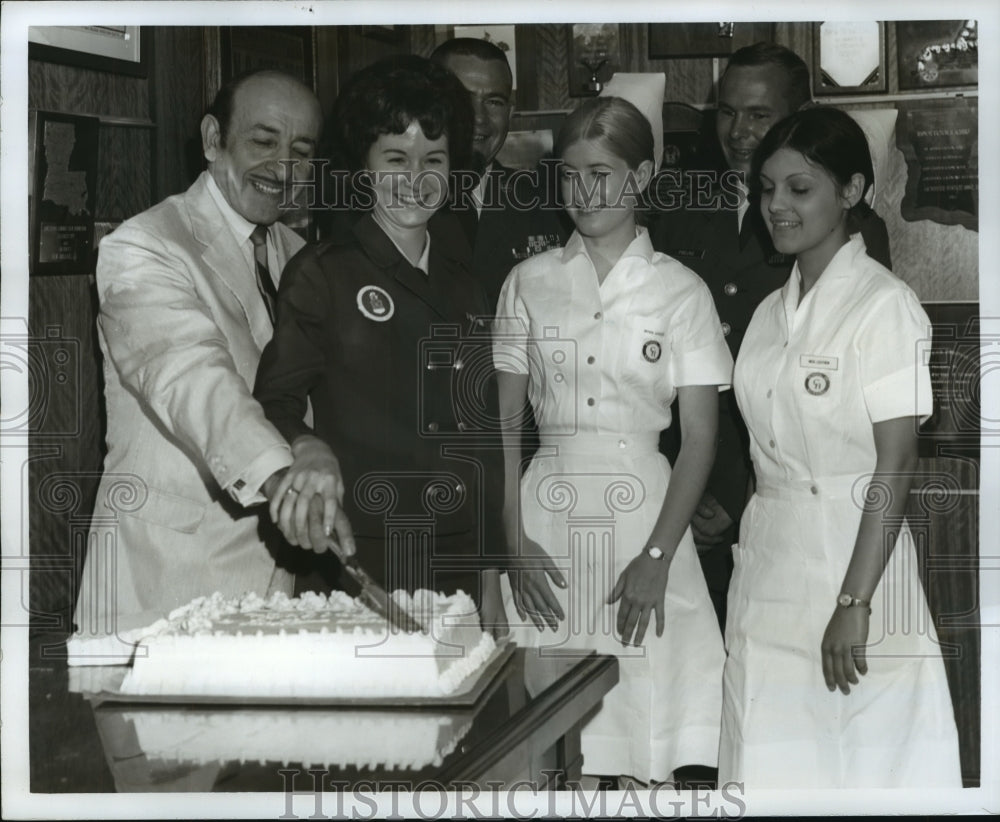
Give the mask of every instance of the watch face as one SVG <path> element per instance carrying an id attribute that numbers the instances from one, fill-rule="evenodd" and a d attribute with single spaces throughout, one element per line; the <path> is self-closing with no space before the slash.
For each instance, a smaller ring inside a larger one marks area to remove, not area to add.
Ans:
<path id="1" fill-rule="evenodd" d="M 647 548 L 647 552 L 652 558 L 657 559 L 661 559 L 664 555 L 662 550 L 655 546 L 651 546 Z"/>
<path id="2" fill-rule="evenodd" d="M 838 596 L 838 604 L 847 607 L 851 606 L 853 601 L 853 597 L 849 594 L 842 594 Z"/>

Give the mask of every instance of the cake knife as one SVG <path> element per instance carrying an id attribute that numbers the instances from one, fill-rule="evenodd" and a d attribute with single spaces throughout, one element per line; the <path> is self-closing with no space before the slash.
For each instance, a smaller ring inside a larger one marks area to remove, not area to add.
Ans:
<path id="1" fill-rule="evenodd" d="M 389 624 L 407 633 L 420 632 L 427 633 L 427 629 L 394 601 L 388 594 L 361 566 L 356 555 L 345 556 L 338 541 L 333 537 L 328 535 L 323 546 L 335 554 L 343 566 L 361 588 L 362 598 L 373 611 L 387 620 Z M 309 517 L 320 516 L 318 498 L 314 497 L 310 500 Z"/>
<path id="2" fill-rule="evenodd" d="M 389 624 L 407 633 L 426 632 L 425 627 L 391 598 L 384 588 L 377 583 L 361 566 L 356 555 L 344 556 L 336 539 L 327 538 L 326 548 L 334 552 L 345 569 L 361 588 L 361 599 L 374 611 L 387 620 Z"/>

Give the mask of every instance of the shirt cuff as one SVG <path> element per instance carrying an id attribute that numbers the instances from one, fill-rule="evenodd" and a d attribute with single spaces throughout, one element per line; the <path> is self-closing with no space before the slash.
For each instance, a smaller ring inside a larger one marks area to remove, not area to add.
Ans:
<path id="1" fill-rule="evenodd" d="M 674 364 L 674 386 L 718 385 L 720 391 L 731 388 L 733 373 L 733 359 L 726 344 L 721 339 L 714 343 L 696 350 L 689 350 L 676 357 Z"/>
<path id="2" fill-rule="evenodd" d="M 930 379 L 927 369 L 906 368 L 883 377 L 874 383 L 864 387 L 864 397 L 872 423 L 900 417 L 916 417 L 921 424 L 928 419 L 933 410 L 933 403 Z"/>
<path id="3" fill-rule="evenodd" d="M 293 461 L 290 446 L 282 444 L 270 446 L 254 459 L 236 480 L 231 483 L 226 489 L 231 496 L 244 507 L 267 502 L 267 498 L 260 489 L 267 479 L 275 472 L 289 467 Z"/>

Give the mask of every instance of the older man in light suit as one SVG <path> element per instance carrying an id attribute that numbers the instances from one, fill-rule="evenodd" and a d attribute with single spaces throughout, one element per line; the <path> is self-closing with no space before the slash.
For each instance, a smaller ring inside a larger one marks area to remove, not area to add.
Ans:
<path id="1" fill-rule="evenodd" d="M 76 613 L 77 629 L 85 636 L 114 634 L 151 623 L 199 594 L 292 591 L 293 576 L 275 561 L 282 542 L 257 504 L 287 487 L 280 477 L 297 456 L 266 418 L 251 392 L 261 351 L 272 336 L 274 296 L 280 270 L 304 242 L 278 221 L 293 180 L 309 173 L 307 159 L 313 156 L 321 125 L 321 109 L 313 93 L 295 78 L 276 72 L 260 72 L 238 78 L 221 91 L 200 125 L 207 169 L 185 193 L 171 197 L 125 223 L 101 243 L 97 272 L 100 305 L 99 336 L 104 359 L 108 447 Z M 323 494 L 331 526 L 338 498 L 325 469 L 312 485 L 294 491 Z M 307 459 L 334 461 L 333 454 L 312 448 Z M 291 533 L 290 541 L 310 547 L 308 535 Z M 338 517 L 341 542 L 350 542 L 350 533 Z"/>

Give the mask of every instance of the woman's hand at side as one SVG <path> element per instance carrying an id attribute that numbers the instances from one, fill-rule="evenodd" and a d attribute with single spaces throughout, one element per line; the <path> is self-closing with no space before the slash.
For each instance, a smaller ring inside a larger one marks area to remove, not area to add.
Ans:
<path id="1" fill-rule="evenodd" d="M 671 561 L 699 503 L 714 459 L 717 429 L 718 407 L 717 387 L 713 385 L 679 386 L 678 397 L 682 436 L 681 446 L 659 515 L 646 544 L 658 548 L 664 555 L 657 560 L 645 550 L 631 560 L 619 577 L 607 602 L 612 603 L 620 600 L 617 617 L 617 627 L 624 644 L 642 644 L 652 614 L 656 615 L 656 635 L 662 636 L 665 619 L 665 594 Z"/>
<path id="2" fill-rule="evenodd" d="M 664 604 L 670 561 L 666 556 L 660 559 L 654 559 L 645 550 L 629 562 L 619 576 L 615 586 L 607 601 L 609 605 L 620 600 L 617 617 L 617 629 L 624 645 L 633 644 L 640 647 L 645 636 L 651 615 L 655 613 L 655 629 L 657 637 L 662 636 L 665 627 Z"/>
<path id="3" fill-rule="evenodd" d="M 828 689 L 831 692 L 838 688 L 845 694 L 850 694 L 850 684 L 859 685 L 857 673 L 864 675 L 868 672 L 865 650 L 869 629 L 869 613 L 867 608 L 858 606 L 847 607 L 838 605 L 835 610 L 826 628 L 821 645 L 823 675 Z"/>
<path id="4" fill-rule="evenodd" d="M 566 581 L 549 554 L 536 542 L 525 534 L 515 514 L 505 515 L 509 560 L 508 574 L 515 607 L 522 623 L 529 618 L 540 632 L 547 626 L 556 632 L 559 622 L 566 617 L 548 580 L 561 588 L 566 588 Z"/>

